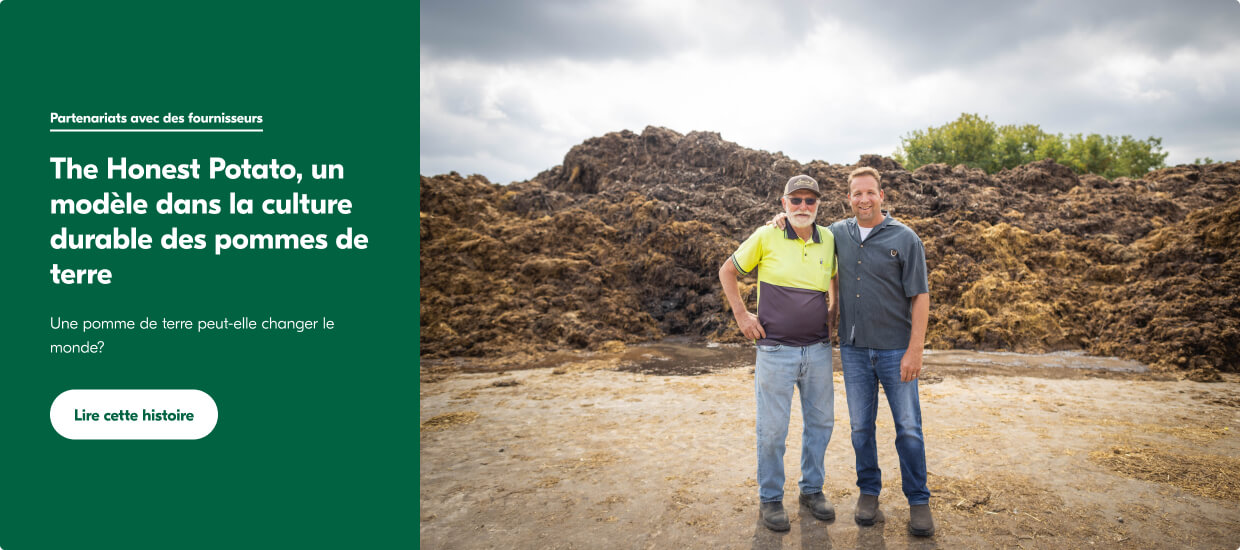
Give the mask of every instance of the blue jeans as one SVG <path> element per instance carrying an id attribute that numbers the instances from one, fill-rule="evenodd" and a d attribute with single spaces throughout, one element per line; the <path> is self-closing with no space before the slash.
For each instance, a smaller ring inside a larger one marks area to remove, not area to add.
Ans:
<path id="1" fill-rule="evenodd" d="M 783 501 L 785 442 L 787 438 L 794 387 L 799 391 L 803 416 L 800 491 L 805 494 L 821 493 L 824 480 L 824 455 L 834 424 L 834 402 L 831 347 L 828 341 L 803 347 L 758 345 L 755 376 L 757 449 L 759 494 L 761 502 Z"/>
<path id="2" fill-rule="evenodd" d="M 877 455 L 875 425 L 878 403 L 878 388 L 881 383 L 892 413 L 896 434 L 895 446 L 899 458 L 903 491 L 910 505 L 927 504 L 930 496 L 927 484 L 925 452 L 917 380 L 905 383 L 900 380 L 900 364 L 906 349 L 879 349 L 841 345 L 841 356 L 851 427 L 851 437 L 856 457 L 857 484 L 862 494 L 879 495 L 882 485 Z"/>

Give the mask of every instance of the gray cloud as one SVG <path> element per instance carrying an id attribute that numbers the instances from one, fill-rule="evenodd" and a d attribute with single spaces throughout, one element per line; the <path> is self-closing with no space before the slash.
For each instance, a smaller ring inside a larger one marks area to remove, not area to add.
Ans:
<path id="1" fill-rule="evenodd" d="M 1240 87 L 1240 37 L 1240 4 L 1233 2 L 1073 2 L 1066 0 L 886 4 L 792 1 L 774 3 L 718 2 L 548 2 L 431 2 L 422 4 L 421 98 L 421 172 L 481 173 L 498 183 L 526 179 L 560 162 L 570 146 L 606 132 L 657 125 L 681 131 L 710 130 L 747 147 L 784 152 L 800 161 L 854 162 L 861 153 L 890 154 L 909 131 L 954 120 L 962 112 L 977 112 L 1000 124 L 1038 123 L 1046 132 L 1160 136 L 1173 164 L 1208 156 L 1224 161 L 1240 158 L 1240 112 L 1229 99 Z"/>
<path id="2" fill-rule="evenodd" d="M 1184 46 L 1212 50 L 1233 39 L 1240 20 L 1238 6 L 1222 0 L 1145 0 L 1002 2 L 987 0 L 959 0 L 951 2 L 900 1 L 890 2 L 784 0 L 760 4 L 759 17 L 745 18 L 743 32 L 714 32 L 715 18 L 726 19 L 733 6 L 715 1 L 698 4 L 699 12 L 676 17 L 638 3 L 609 0 L 528 0 L 515 2 L 500 0 L 436 0 L 421 3 L 421 49 L 439 59 L 470 59 L 500 62 L 552 58 L 584 59 L 648 59 L 698 47 L 724 52 L 732 48 L 775 52 L 801 40 L 817 21 L 830 18 L 872 34 L 870 42 L 855 47 L 880 49 L 890 54 L 890 61 L 907 70 L 931 70 L 942 67 L 956 67 L 982 61 L 1018 45 L 1072 32 L 1119 32 L 1132 39 L 1130 47 L 1167 55 Z"/>
<path id="3" fill-rule="evenodd" d="M 715 28 L 721 20 L 730 19 L 727 2 L 702 2 L 700 14 L 676 10 L 677 3 L 667 3 L 664 9 L 655 9 L 637 2 L 608 0 L 545 0 L 512 2 L 500 0 L 436 0 L 421 3 L 420 41 L 422 50 L 439 59 L 465 59 L 501 62 L 558 59 L 598 60 L 617 59 L 637 60 L 663 56 L 697 48 L 706 48 L 716 52 L 745 52 L 778 50 L 801 40 L 816 19 L 817 3 L 807 0 L 782 0 L 765 2 L 760 6 L 761 17 L 738 20 L 735 29 Z"/>
<path id="4" fill-rule="evenodd" d="M 656 56 L 680 47 L 684 41 L 675 34 L 647 23 L 613 2 L 602 1 L 546 0 L 538 2 L 508 2 L 501 0 L 438 0 L 421 2 L 420 40 L 423 52 L 445 59 L 459 58 L 498 61 L 563 57 L 580 59 L 637 58 Z"/>
<path id="5" fill-rule="evenodd" d="M 883 9 L 877 9 L 874 2 L 831 2 L 816 15 L 837 19 L 868 30 L 874 42 L 865 46 L 885 51 L 890 62 L 907 71 L 923 72 L 947 68 L 959 69 L 992 59 L 1020 46 L 1074 33 L 1111 33 L 1125 38 L 1124 47 L 1145 53 L 1167 56 L 1181 48 L 1190 47 L 1211 51 L 1233 41 L 1240 23 L 1240 6 L 1219 0 L 1194 0 L 1179 2 L 1160 0 L 1114 0 L 1106 1 L 1046 0 L 1035 2 L 999 2 L 987 0 L 960 0 L 949 2 L 902 1 L 882 3 Z M 1075 63 L 1088 63 L 1091 52 L 1081 52 L 1081 57 L 1069 61 Z"/>

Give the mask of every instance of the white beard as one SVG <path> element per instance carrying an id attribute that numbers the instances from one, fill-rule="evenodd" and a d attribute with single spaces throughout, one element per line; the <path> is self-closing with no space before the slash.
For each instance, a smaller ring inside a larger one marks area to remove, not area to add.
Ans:
<path id="1" fill-rule="evenodd" d="M 808 221 L 801 221 L 802 218 L 796 217 L 798 216 L 789 215 L 788 219 L 794 228 L 807 228 L 813 225 L 815 220 L 815 216 L 809 216 L 805 219 Z"/>

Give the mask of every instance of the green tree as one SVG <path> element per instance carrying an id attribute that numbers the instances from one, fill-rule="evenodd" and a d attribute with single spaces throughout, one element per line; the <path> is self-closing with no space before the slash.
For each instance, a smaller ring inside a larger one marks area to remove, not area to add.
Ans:
<path id="1" fill-rule="evenodd" d="M 995 160 L 991 152 L 998 137 L 998 131 L 993 123 L 977 114 L 961 114 L 957 120 L 940 127 L 931 127 L 924 130 L 914 130 L 902 140 L 902 146 L 894 155 L 897 161 L 911 169 L 930 163 L 963 164 L 993 172 Z"/>
<path id="2" fill-rule="evenodd" d="M 1069 137 L 1067 150 L 1064 156 L 1057 161 L 1070 167 L 1078 173 L 1088 173 L 1102 175 L 1108 174 L 1115 157 L 1115 141 L 1113 137 L 1096 134 L 1075 134 Z"/>
<path id="3" fill-rule="evenodd" d="M 1008 169 L 1045 158 L 1059 158 L 1059 154 L 1044 155 L 1044 152 L 1061 150 L 1057 146 L 1061 140 L 1060 136 L 1046 134 L 1038 125 L 1027 124 L 1022 126 L 1008 125 L 998 127 L 998 139 L 993 150 L 994 162 L 995 169 Z"/>
<path id="4" fill-rule="evenodd" d="M 1066 156 L 1067 150 L 1067 146 L 1066 142 L 1061 134 L 1047 135 L 1039 144 L 1034 155 L 1034 160 L 1042 160 L 1047 158 L 1058 161 Z"/>
<path id="5" fill-rule="evenodd" d="M 1110 178 L 1122 176 L 1141 177 L 1150 170 L 1163 167 L 1167 153 L 1161 151 L 1161 138 L 1151 137 L 1145 140 L 1138 140 L 1126 135 L 1119 138 L 1097 134 L 1074 134 L 1065 139 L 1064 134 L 1051 134 L 1032 124 L 999 126 L 978 114 L 962 113 L 959 118 L 942 126 L 913 131 L 901 138 L 901 145 L 893 155 L 909 171 L 929 163 L 961 164 L 982 169 L 991 173 L 1048 158 L 1070 167 L 1079 173 L 1094 173 Z"/>
<path id="6" fill-rule="evenodd" d="M 1136 140 L 1125 134 L 1120 139 L 1116 149 L 1114 165 L 1110 174 L 1106 174 L 1106 177 L 1112 178 L 1121 176 L 1140 177 L 1153 169 L 1165 167 L 1165 160 L 1167 153 L 1161 151 L 1161 138 L 1151 137 L 1145 140 Z"/>

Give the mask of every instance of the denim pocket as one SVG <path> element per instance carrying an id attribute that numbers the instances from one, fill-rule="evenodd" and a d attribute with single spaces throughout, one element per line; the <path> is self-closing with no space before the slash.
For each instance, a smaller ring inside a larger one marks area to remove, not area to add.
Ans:
<path id="1" fill-rule="evenodd" d="M 757 347 L 758 350 L 764 352 L 775 352 L 781 349 L 783 346 L 778 344 L 776 345 L 768 345 L 758 344 Z"/>

